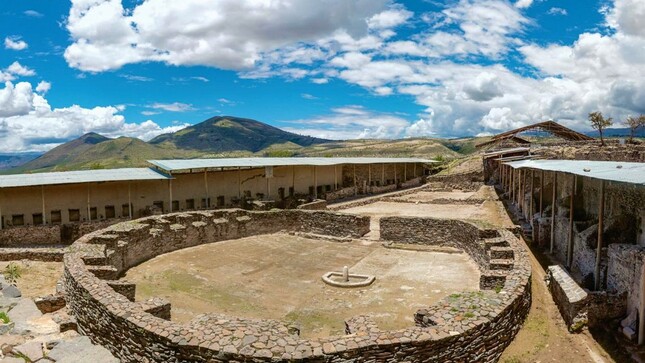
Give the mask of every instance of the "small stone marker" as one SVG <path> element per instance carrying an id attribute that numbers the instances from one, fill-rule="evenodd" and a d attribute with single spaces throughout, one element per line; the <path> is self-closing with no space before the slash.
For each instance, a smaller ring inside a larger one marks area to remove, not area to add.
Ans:
<path id="1" fill-rule="evenodd" d="M 349 273 L 348 266 L 344 266 L 343 269 L 343 281 L 348 282 L 349 280 Z"/>

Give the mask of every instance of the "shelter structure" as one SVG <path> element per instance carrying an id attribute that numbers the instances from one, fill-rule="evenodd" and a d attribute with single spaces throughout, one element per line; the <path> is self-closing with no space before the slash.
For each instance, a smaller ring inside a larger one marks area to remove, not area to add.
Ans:
<path id="1" fill-rule="evenodd" d="M 612 309 L 589 308 L 590 324 L 595 323 L 602 318 L 616 318 L 628 316 L 645 317 L 645 289 L 637 287 L 645 283 L 645 174 L 645 163 L 606 161 L 572 160 L 518 160 L 502 162 L 500 169 L 500 187 L 530 225 L 534 244 L 544 247 L 564 268 L 559 275 L 570 273 L 570 284 L 578 284 L 587 289 L 583 296 L 588 296 L 584 302 L 567 300 L 566 295 L 553 294 L 562 311 L 570 312 L 576 304 L 588 307 L 598 303 L 607 303 Z M 645 330 L 640 328 L 639 340 L 645 340 Z M 638 326 L 645 328 L 645 319 Z M 637 324 L 632 320 L 634 330 Z"/>
<path id="2" fill-rule="evenodd" d="M 555 122 L 550 120 L 525 126 L 498 134 L 492 137 L 490 141 L 477 145 L 477 147 L 483 147 L 498 143 L 502 141 L 512 139 L 521 143 L 527 143 L 528 141 L 518 137 L 517 135 L 523 133 L 533 131 L 538 131 L 545 132 L 559 138 L 569 141 L 593 141 L 593 138 L 568 128 Z"/>
<path id="3" fill-rule="evenodd" d="M 149 214 L 223 207 L 238 207 L 242 200 L 280 201 L 290 197 L 309 199 L 321 198 L 331 200 L 358 194 L 378 193 L 419 184 L 427 171 L 426 165 L 437 162 L 432 160 L 408 158 L 230 158 L 226 159 L 151 160 L 152 168 L 111 169 L 12 175 L 0 176 L 0 228 L 102 221 L 121 218 L 136 218 Z"/>

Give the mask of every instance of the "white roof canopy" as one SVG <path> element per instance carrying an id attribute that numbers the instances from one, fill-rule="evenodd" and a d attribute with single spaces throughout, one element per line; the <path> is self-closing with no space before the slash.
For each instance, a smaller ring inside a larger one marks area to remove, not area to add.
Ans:
<path id="1" fill-rule="evenodd" d="M 124 168 L 120 169 L 106 169 L 75 171 L 61 172 L 36 173 L 30 174 L 0 175 L 0 188 L 23 187 L 32 186 L 53 185 L 101 182 L 130 181 L 153 180 L 164 180 L 169 179 L 169 177 L 150 168 Z"/>
<path id="2" fill-rule="evenodd" d="M 607 161 L 569 160 L 522 160 L 504 163 L 514 168 L 525 168 L 566 173 L 588 177 L 603 180 L 629 183 L 642 185 L 645 184 L 645 163 L 629 162 Z"/>

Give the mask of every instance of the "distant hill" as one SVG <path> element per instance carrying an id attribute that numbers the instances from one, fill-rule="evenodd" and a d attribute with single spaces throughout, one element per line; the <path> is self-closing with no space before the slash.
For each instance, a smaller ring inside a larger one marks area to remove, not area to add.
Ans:
<path id="1" fill-rule="evenodd" d="M 628 138 L 630 135 L 630 128 L 608 128 L 603 131 L 603 136 L 608 137 L 624 137 Z M 645 127 L 641 127 L 636 130 L 635 137 L 645 138 Z M 597 130 L 593 130 L 584 133 L 587 135 L 593 137 L 599 137 L 599 134 Z"/>
<path id="2" fill-rule="evenodd" d="M 294 134 L 254 120 L 229 116 L 217 116 L 174 133 L 161 135 L 150 141 L 151 145 L 172 145 L 178 149 L 195 150 L 206 152 L 226 152 L 235 150 L 257 152 L 275 144 L 291 143 L 300 146 L 307 146 L 329 142 L 327 140 Z"/>
<path id="3" fill-rule="evenodd" d="M 201 123 L 171 134 L 164 134 L 148 142 L 135 138 L 123 137 L 111 139 L 95 133 L 89 133 L 59 146 L 40 156 L 13 169 L 0 171 L 3 173 L 17 173 L 148 166 L 147 159 L 166 159 L 267 156 L 278 157 L 305 156 L 332 157 L 408 157 L 452 159 L 474 151 L 475 138 L 453 139 L 454 140 L 423 138 L 392 140 L 363 140 L 331 141 L 290 133 L 254 120 L 226 116 L 211 118 Z"/>
<path id="4" fill-rule="evenodd" d="M 44 154 L 40 152 L 27 152 L 25 153 L 0 153 L 0 170 L 8 169 L 20 166 Z"/>

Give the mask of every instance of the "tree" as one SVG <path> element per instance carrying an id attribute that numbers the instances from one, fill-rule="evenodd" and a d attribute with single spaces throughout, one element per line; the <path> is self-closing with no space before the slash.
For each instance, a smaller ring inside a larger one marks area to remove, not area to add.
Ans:
<path id="1" fill-rule="evenodd" d="M 598 130 L 600 136 L 601 142 L 601 146 L 605 146 L 603 135 L 603 130 L 612 125 L 613 123 L 611 117 L 605 119 L 600 111 L 597 111 L 589 113 L 588 118 L 591 123 L 592 128 Z"/>
<path id="2" fill-rule="evenodd" d="M 626 123 L 630 129 L 630 137 L 629 142 L 632 143 L 637 129 L 640 127 L 645 127 L 645 115 L 643 114 L 642 114 L 637 117 L 630 116 L 626 119 Z"/>

